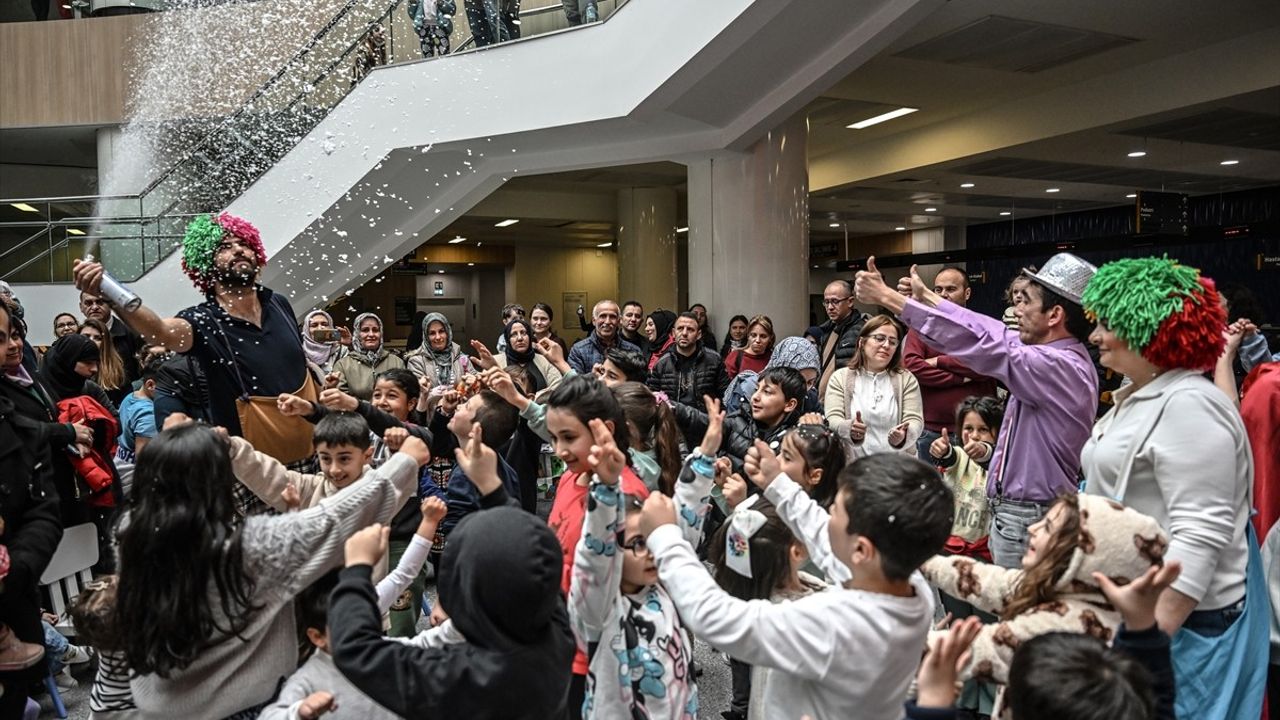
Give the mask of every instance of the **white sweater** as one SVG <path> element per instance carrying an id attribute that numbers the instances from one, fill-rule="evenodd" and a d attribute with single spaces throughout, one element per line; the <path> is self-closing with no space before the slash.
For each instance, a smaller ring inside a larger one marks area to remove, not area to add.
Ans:
<path id="1" fill-rule="evenodd" d="M 681 619 L 700 639 L 746 663 L 774 669 L 764 695 L 764 717 L 797 718 L 806 714 L 817 720 L 898 720 L 925 645 L 933 614 L 932 592 L 918 572 L 910 578 L 916 596 L 908 598 L 838 588 L 777 605 L 767 600 L 744 601 L 730 596 L 717 586 L 676 526 L 661 526 L 648 537 L 648 545 L 657 560 L 660 578 L 679 610 Z M 807 539 L 825 531 L 825 523 L 813 513 L 789 514 L 779 505 L 779 512 L 798 537 Z M 831 556 L 829 548 L 809 547 L 820 567 L 829 567 Z M 769 490 L 780 483 L 796 485 L 784 475 L 773 482 Z M 815 521 L 823 527 L 796 527 L 796 521 L 812 525 Z"/>
<path id="2" fill-rule="evenodd" d="M 1172 538 L 1165 560 L 1178 559 L 1183 570 L 1173 588 L 1197 600 L 1199 609 L 1209 610 L 1229 606 L 1244 596 L 1247 565 L 1246 527 L 1250 514 L 1253 468 L 1251 447 L 1238 411 L 1213 383 L 1191 370 L 1170 370 L 1135 392 L 1132 385 L 1115 392 L 1116 405 L 1098 421 L 1081 453 L 1087 493 L 1110 497 L 1157 520 Z"/>

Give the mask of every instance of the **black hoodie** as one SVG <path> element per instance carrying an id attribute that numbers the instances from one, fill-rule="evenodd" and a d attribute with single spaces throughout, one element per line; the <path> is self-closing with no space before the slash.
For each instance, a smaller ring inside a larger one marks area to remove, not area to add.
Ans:
<path id="1" fill-rule="evenodd" d="M 408 718 L 527 718 L 531 720 L 563 716 L 569 687 L 574 642 L 560 585 L 562 558 L 557 538 L 541 519 L 516 507 L 504 506 L 470 514 L 457 525 L 444 552 L 439 583 L 441 603 L 467 642 L 436 649 L 423 649 L 384 639 L 369 565 L 344 568 L 330 601 L 329 623 L 335 664 L 356 687 L 389 710 Z M 505 490 L 500 489 L 481 499 L 484 506 L 507 502 Z"/>

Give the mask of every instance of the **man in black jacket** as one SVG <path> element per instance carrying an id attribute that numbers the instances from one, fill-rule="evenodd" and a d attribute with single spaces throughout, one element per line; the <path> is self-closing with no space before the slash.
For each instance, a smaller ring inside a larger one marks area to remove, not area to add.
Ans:
<path id="1" fill-rule="evenodd" d="M 720 399 L 729 383 L 722 360 L 717 352 L 700 344 L 702 336 L 697 317 L 690 311 L 677 316 L 673 330 L 674 342 L 668 352 L 661 357 L 650 372 L 647 385 L 653 390 L 665 392 L 671 400 L 705 411 L 704 394 Z M 687 438 L 693 444 L 701 439 Z"/>
<path id="2" fill-rule="evenodd" d="M 852 285 L 847 280 L 835 280 L 825 288 L 823 302 L 829 320 L 821 326 L 824 336 L 820 346 L 820 378 L 818 386 L 819 399 L 825 397 L 826 388 L 831 376 L 836 369 L 847 366 L 857 349 L 858 339 L 866 318 L 854 308 L 854 297 Z"/>

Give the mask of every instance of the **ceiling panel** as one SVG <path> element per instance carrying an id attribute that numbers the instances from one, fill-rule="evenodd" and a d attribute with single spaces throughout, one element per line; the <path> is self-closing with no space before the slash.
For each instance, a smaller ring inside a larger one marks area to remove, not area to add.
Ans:
<path id="1" fill-rule="evenodd" d="M 1280 151 L 1280 113 L 1274 114 L 1246 111 L 1228 107 L 1221 107 L 1185 117 L 1127 129 L 1120 133 L 1126 135 L 1251 149 Z"/>
<path id="2" fill-rule="evenodd" d="M 1154 171 L 1145 169 L 1094 165 L 1011 157 L 994 157 L 970 164 L 954 167 L 950 170 L 957 174 L 1017 178 L 1061 182 L 1098 184 L 1140 188 L 1176 186 L 1182 191 L 1205 192 L 1228 190 L 1269 184 L 1269 180 L 1169 171 Z"/>
<path id="3" fill-rule="evenodd" d="M 990 15 L 896 53 L 901 58 L 1013 72 L 1035 73 L 1070 63 L 1090 56 L 1135 43 L 1137 39 L 1083 29 L 994 15 Z"/>

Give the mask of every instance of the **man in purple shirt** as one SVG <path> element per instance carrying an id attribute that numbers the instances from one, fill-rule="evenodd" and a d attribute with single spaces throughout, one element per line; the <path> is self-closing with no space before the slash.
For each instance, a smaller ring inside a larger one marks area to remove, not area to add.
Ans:
<path id="1" fill-rule="evenodd" d="M 1001 381 L 1011 392 L 990 470 L 988 492 L 993 519 L 988 543 L 996 565 L 1018 568 L 1027 544 L 1027 528 L 1043 516 L 1057 496 L 1077 491 L 1081 451 L 1094 421 L 1098 378 L 1084 343 L 1091 329 L 1078 300 L 1094 268 L 1079 258 L 1065 253 L 1052 257 L 1039 273 L 1026 273 L 1031 281 L 1022 303 L 1017 306 L 1018 332 L 1007 329 L 1002 321 L 975 313 L 943 299 L 923 283 L 913 267 L 896 292 L 887 286 L 870 257 L 867 270 L 856 274 L 855 291 L 859 302 L 880 305 L 898 315 L 930 348 L 955 358 L 972 371 Z"/>

